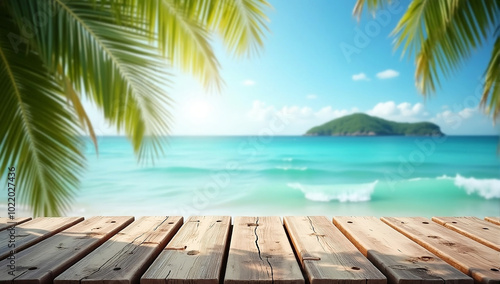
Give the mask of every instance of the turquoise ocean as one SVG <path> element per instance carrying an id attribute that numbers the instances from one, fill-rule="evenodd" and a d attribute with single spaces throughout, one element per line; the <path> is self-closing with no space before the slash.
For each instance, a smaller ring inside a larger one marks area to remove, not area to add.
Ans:
<path id="1" fill-rule="evenodd" d="M 90 140 L 86 145 L 87 167 L 71 211 L 67 215 L 135 215 L 181 215 L 216 214 L 236 216 L 241 215 L 309 215 L 438 216 L 500 216 L 500 160 L 497 151 L 499 138 L 490 136 L 402 137 L 304 137 L 240 136 L 236 137 L 168 137 L 164 156 L 153 164 L 139 165 L 129 142 L 125 137 L 98 137 L 99 152 L 97 156 Z"/>

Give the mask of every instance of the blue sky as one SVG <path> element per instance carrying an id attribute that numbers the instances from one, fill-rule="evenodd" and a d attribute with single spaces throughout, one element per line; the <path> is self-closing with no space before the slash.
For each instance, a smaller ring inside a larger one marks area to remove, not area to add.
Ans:
<path id="1" fill-rule="evenodd" d="M 386 9 L 374 19 L 366 13 L 359 22 L 351 15 L 355 0 L 335 1 L 276 0 L 270 2 L 274 8 L 267 11 L 270 21 L 268 25 L 270 30 L 259 56 L 238 59 L 228 55 L 218 39 L 214 38 L 215 52 L 221 64 L 225 86 L 220 93 L 206 92 L 197 80 L 174 70 L 173 86 L 168 92 L 176 102 L 171 110 L 174 118 L 171 135 L 257 135 L 261 134 L 286 135 L 301 135 L 311 127 L 350 113 L 362 112 L 397 121 L 431 121 L 440 125 L 444 133 L 452 135 L 487 135 L 498 134 L 499 130 L 478 106 L 481 89 L 481 77 L 487 65 L 492 46 L 491 41 L 475 52 L 458 71 L 447 79 L 442 78 L 441 86 L 435 94 L 425 99 L 416 90 L 414 80 L 414 58 L 401 57 L 401 50 L 394 50 L 393 38 L 388 36 L 403 14 L 409 2 L 402 1 Z M 97 133 L 103 135 L 117 134 L 110 128 L 95 109 L 91 109 L 89 113 Z"/>

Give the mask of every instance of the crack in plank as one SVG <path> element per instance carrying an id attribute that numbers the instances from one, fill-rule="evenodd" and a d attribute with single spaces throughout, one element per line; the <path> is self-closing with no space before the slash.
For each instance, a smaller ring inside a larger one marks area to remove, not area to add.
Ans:
<path id="1" fill-rule="evenodd" d="M 270 257 L 266 257 L 267 263 L 269 264 L 271 271 L 271 283 L 274 284 L 274 275 L 273 268 L 269 260 Z"/>
<path id="2" fill-rule="evenodd" d="M 324 247 L 322 242 L 320 240 L 319 236 L 320 236 L 315 229 L 315 228 L 311 219 L 308 215 L 307 218 L 310 224 L 310 226 L 315 235 L 318 242 L 323 250 L 324 251 L 326 251 L 325 247 Z"/>
<path id="3" fill-rule="evenodd" d="M 256 221 L 255 223 L 256 225 L 254 230 L 255 238 L 256 236 L 255 244 L 258 251 L 258 255 L 260 260 L 262 261 L 263 260 L 261 256 L 261 253 L 260 248 L 258 242 L 259 238 L 258 237 L 257 231 L 259 219 L 259 217 L 256 217 Z"/>
<path id="4" fill-rule="evenodd" d="M 259 226 L 259 217 L 256 217 L 254 233 L 256 238 L 255 240 L 255 244 L 258 251 L 259 260 L 264 261 L 262 257 L 260 248 L 258 242 L 259 238 L 257 232 L 257 230 Z M 274 272 L 273 267 L 269 260 L 270 256 L 266 256 L 266 261 L 270 268 L 270 276 L 268 271 L 268 276 L 272 277 L 271 278 L 271 283 L 274 284 Z"/>

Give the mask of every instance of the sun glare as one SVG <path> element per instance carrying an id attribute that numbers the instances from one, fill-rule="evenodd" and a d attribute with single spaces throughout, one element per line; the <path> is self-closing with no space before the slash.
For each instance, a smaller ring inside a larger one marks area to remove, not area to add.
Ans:
<path id="1" fill-rule="evenodd" d="M 190 117 L 194 118 L 198 121 L 202 120 L 206 118 L 210 115 L 212 109 L 211 105 L 207 102 L 202 100 L 195 100 L 190 103 L 189 110 Z"/>

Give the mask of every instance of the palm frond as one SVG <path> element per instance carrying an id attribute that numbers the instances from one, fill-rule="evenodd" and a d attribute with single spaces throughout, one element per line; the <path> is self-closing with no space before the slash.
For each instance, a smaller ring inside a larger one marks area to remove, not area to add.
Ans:
<path id="1" fill-rule="evenodd" d="M 135 18 L 130 15 L 122 15 L 119 22 L 107 1 L 63 0 L 20 0 L 11 4 L 15 15 L 20 19 L 32 17 L 33 11 L 47 11 L 49 20 L 45 25 L 36 28 L 35 46 L 48 66 L 55 68 L 60 65 L 76 90 L 82 94 L 86 94 L 103 112 L 105 118 L 117 127 L 118 131 L 123 131 L 131 140 L 135 151 L 141 161 L 154 159 L 162 150 L 162 136 L 168 133 L 170 118 L 168 110 L 170 101 L 167 92 L 169 77 L 167 61 L 160 55 L 157 48 L 148 43 L 149 33 L 137 27 Z"/>
<path id="2" fill-rule="evenodd" d="M 216 30 L 221 35 L 228 50 L 237 56 L 257 54 L 259 50 L 263 45 L 263 40 L 268 29 L 266 22 L 270 21 L 265 14 L 265 10 L 272 7 L 266 0 L 230 0 L 208 1 L 187 0 L 185 6 L 197 5 L 196 9 L 190 9 L 198 11 L 196 16 L 211 29 Z"/>
<path id="3" fill-rule="evenodd" d="M 128 14 L 140 15 L 140 21 L 148 22 L 146 27 L 151 34 L 158 32 L 159 47 L 167 54 L 172 61 L 173 65 L 190 72 L 197 76 L 206 87 L 213 85 L 218 88 L 222 82 L 219 72 L 220 67 L 210 43 L 211 37 L 210 32 L 217 32 L 222 38 L 228 50 L 232 53 L 239 56 L 247 54 L 248 55 L 256 53 L 262 45 L 265 33 L 268 29 L 266 25 L 267 18 L 264 12 L 265 8 L 271 6 L 264 0 L 153 0 L 149 1 L 135 0 L 125 0 L 127 7 L 137 7 Z"/>
<path id="4" fill-rule="evenodd" d="M 0 91 L 2 95 L 2 102 L 0 106 L 0 132 L 2 136 L 0 152 L 1 171 L 6 173 L 6 168 L 12 166 L 16 167 L 16 178 L 14 183 L 21 202 L 30 205 L 35 215 L 55 216 L 60 215 L 68 207 L 74 195 L 74 190 L 78 186 L 79 176 L 84 167 L 84 158 L 80 150 L 83 145 L 78 135 L 77 126 L 72 122 L 76 119 L 67 109 L 64 99 L 63 91 L 58 82 L 57 78 L 46 69 L 37 54 L 32 51 L 24 52 L 16 51 L 13 44 L 9 40 L 9 34 L 21 34 L 9 15 L 4 10 L 0 13 L 1 17 L 0 26 Z"/>
<path id="5" fill-rule="evenodd" d="M 415 55 L 416 67 L 415 77 L 417 89 L 424 95 L 432 94 L 440 84 L 440 76 L 448 77 L 459 69 L 470 56 L 474 50 L 482 46 L 487 39 L 497 32 L 500 25 L 500 1 L 480 0 L 471 1 L 465 0 L 445 0 L 441 1 L 425 0 L 413 0 L 391 35 L 396 36 L 395 47 L 400 48 L 410 56 Z M 498 83 L 500 79 L 500 66 L 498 56 L 498 35 L 488 67 L 485 73 L 485 82 L 481 104 L 487 108 L 496 120 L 499 116 L 500 108 L 498 89 Z M 373 12 L 386 2 L 391 1 L 375 0 L 358 0 L 354 9 L 354 14 L 359 16 L 366 5 Z"/>
<path id="6" fill-rule="evenodd" d="M 138 0 L 123 0 L 124 4 L 119 7 L 122 15 L 127 15 L 137 20 L 133 24 L 142 29 L 146 30 L 151 44 L 156 44 L 163 54 L 168 57 L 172 65 L 192 74 L 199 79 L 204 86 L 208 89 L 214 86 L 218 91 L 223 83 L 219 73 L 220 67 L 210 42 L 210 37 L 209 33 L 203 25 L 195 18 L 191 18 L 183 5 L 184 1 L 170 0 L 152 0 L 148 1 Z M 116 2 L 111 5 L 116 6 Z"/>
<path id="7" fill-rule="evenodd" d="M 393 1 L 389 0 L 357 0 L 354 7 L 353 11 L 353 15 L 357 17 L 358 19 L 359 20 L 363 11 L 366 5 L 368 11 L 369 11 L 374 17 L 377 10 L 382 8 L 386 5 L 391 3 Z"/>
<path id="8" fill-rule="evenodd" d="M 500 36 L 498 36 L 495 42 L 494 47 L 492 51 L 491 58 L 489 63 L 484 77 L 485 77 L 484 89 L 481 102 L 482 106 L 487 106 L 487 111 L 491 113 L 495 120 L 500 117 L 500 56 Z"/>
<path id="9" fill-rule="evenodd" d="M 58 76 L 60 80 L 60 85 L 62 85 L 65 94 L 68 102 L 74 110 L 76 115 L 79 119 L 80 125 L 84 132 L 88 133 L 94 145 L 97 155 L 98 153 L 98 147 L 97 138 L 91 121 L 87 114 L 87 113 L 82 104 L 80 98 L 80 96 L 73 87 L 73 85 L 71 81 L 64 73 L 61 66 L 58 66 Z"/>
<path id="10" fill-rule="evenodd" d="M 464 61 L 469 58 L 473 50 L 481 46 L 493 30 L 498 19 L 499 6 L 497 1 L 485 1 L 481 0 L 473 1 L 460 0 L 450 1 L 438 1 L 414 0 L 393 32 L 397 36 L 396 48 L 403 46 L 404 50 L 410 49 L 410 56 L 414 51 L 416 55 L 416 86 L 424 95 L 434 92 L 440 81 L 439 75 L 440 71 L 446 78 L 463 65 Z"/>

